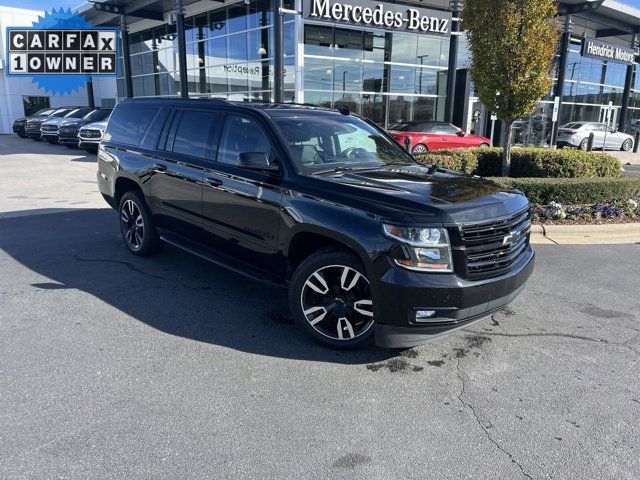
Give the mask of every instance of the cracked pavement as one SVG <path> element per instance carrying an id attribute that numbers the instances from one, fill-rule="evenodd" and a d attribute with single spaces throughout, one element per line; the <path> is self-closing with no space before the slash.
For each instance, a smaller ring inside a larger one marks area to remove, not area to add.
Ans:
<path id="1" fill-rule="evenodd" d="M 60 170 L 79 187 L 96 177 L 89 160 L 79 169 L 55 147 L 39 145 L 33 148 L 54 150 L 55 155 L 0 154 L 0 479 L 85 478 L 346 479 L 530 479 L 640 478 L 640 317 L 638 295 L 640 245 L 538 246 L 536 271 L 522 296 L 507 309 L 441 341 L 403 352 L 375 349 L 353 352 L 330 351 L 313 343 L 286 315 L 286 292 L 265 287 L 169 247 L 155 258 L 136 258 L 126 252 L 119 237 L 117 215 L 80 187 L 45 192 L 45 178 Z M 19 144 L 3 136 L 0 143 Z M 76 196 L 88 202 L 78 208 Z"/>

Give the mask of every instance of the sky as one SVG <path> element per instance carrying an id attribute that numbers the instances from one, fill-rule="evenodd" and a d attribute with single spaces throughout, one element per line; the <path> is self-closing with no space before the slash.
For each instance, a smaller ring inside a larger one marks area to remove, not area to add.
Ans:
<path id="1" fill-rule="evenodd" d="M 0 5 L 39 10 L 63 7 L 66 8 L 74 8 L 85 2 L 85 0 L 0 0 Z M 619 0 L 622 2 L 640 9 L 640 0 Z"/>

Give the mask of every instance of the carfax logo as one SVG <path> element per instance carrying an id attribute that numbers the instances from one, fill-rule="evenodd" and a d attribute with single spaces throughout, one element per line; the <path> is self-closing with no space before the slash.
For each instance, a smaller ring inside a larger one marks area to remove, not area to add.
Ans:
<path id="1" fill-rule="evenodd" d="M 9 75 L 30 75 L 38 86 L 54 93 L 69 93 L 85 84 L 88 75 L 102 75 L 113 76 L 117 74 L 118 28 L 95 28 L 83 17 L 69 10 L 54 10 L 48 12 L 30 27 L 7 27 L 7 57 L 9 61 Z"/>

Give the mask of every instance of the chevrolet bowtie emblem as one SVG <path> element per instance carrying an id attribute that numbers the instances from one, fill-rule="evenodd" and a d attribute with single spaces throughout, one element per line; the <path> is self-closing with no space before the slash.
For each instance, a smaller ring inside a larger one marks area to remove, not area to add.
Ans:
<path id="1" fill-rule="evenodd" d="M 510 244 L 512 245 L 517 243 L 521 238 L 521 232 L 519 231 L 513 231 L 503 238 L 503 244 L 505 245 Z"/>

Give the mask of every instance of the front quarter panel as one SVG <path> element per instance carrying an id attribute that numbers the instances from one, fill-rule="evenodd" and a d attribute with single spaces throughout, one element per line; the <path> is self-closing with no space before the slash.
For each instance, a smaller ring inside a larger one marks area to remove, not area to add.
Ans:
<path id="1" fill-rule="evenodd" d="M 281 231 L 279 248 L 284 255 L 288 254 L 290 245 L 295 236 L 301 233 L 312 233 L 325 236 L 341 243 L 355 251 L 360 258 L 368 274 L 373 274 L 370 270 L 371 260 L 382 246 L 381 221 L 378 216 L 319 197 L 285 189 L 282 198 L 282 215 L 283 227 Z"/>

